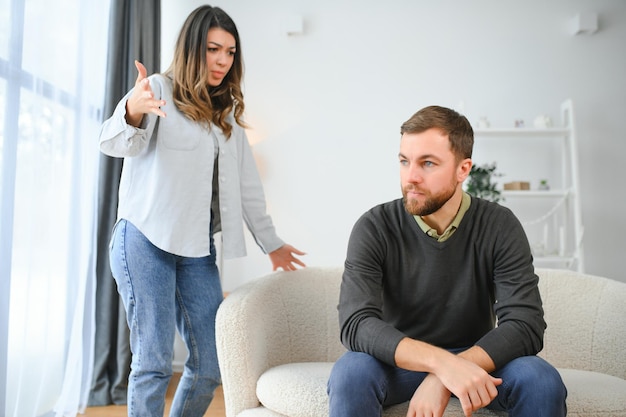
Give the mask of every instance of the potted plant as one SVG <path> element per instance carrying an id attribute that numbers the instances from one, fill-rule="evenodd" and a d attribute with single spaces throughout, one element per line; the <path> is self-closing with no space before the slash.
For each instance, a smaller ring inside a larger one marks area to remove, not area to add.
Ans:
<path id="1" fill-rule="evenodd" d="M 501 173 L 496 172 L 497 167 L 495 161 L 491 164 L 473 165 L 466 183 L 466 190 L 468 194 L 494 202 L 502 201 L 501 192 L 496 187 L 496 183 L 491 180 L 495 177 L 503 176 Z"/>

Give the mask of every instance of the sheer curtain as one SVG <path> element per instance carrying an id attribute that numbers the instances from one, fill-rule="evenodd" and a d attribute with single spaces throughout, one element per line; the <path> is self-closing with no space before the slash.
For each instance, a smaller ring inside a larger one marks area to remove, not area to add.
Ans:
<path id="1" fill-rule="evenodd" d="M 88 393 L 93 357 L 93 338 L 95 210 L 99 153 L 96 140 L 102 118 L 109 0 L 89 2 L 78 0 L 0 0 L 0 159 L 2 163 L 0 178 L 0 293 L 4 294 L 0 318 L 0 360 L 6 366 L 0 366 L 0 414 L 11 417 L 59 415 L 72 416 L 84 408 Z"/>

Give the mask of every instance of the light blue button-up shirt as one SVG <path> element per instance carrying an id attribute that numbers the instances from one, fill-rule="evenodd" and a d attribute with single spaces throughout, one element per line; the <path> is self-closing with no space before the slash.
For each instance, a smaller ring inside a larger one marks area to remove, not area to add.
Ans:
<path id="1" fill-rule="evenodd" d="M 138 228 L 154 245 L 167 252 L 188 257 L 207 256 L 210 251 L 211 207 L 213 188 L 213 173 L 217 152 L 219 206 L 222 237 L 222 252 L 225 259 L 246 256 L 243 226 L 244 221 L 258 244 L 266 254 L 285 244 L 277 235 L 270 216 L 266 212 L 265 198 L 257 168 L 244 129 L 237 125 L 231 114 L 229 122 L 234 126 L 229 139 L 214 124 L 209 127 L 187 119 L 173 104 L 171 81 L 163 75 L 156 74 L 148 77 L 156 99 L 164 99 L 166 103 L 162 108 L 167 117 L 146 114 L 140 128 L 126 124 L 125 108 L 130 92 L 120 101 L 111 117 L 103 123 L 100 138 L 100 150 L 110 156 L 124 158 L 119 194 L 118 219 L 126 219 Z"/>

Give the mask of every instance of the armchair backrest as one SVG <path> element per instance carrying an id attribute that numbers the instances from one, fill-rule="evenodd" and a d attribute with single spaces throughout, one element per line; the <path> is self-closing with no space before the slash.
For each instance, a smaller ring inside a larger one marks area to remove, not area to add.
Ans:
<path id="1" fill-rule="evenodd" d="M 542 298 L 547 326 L 544 342 L 544 350 L 539 354 L 556 367 L 600 372 L 626 379 L 626 356 L 624 348 L 626 347 L 626 283 L 621 282 L 602 277 L 578 273 L 570 270 L 537 269 L 540 291 Z"/>
<path id="2" fill-rule="evenodd" d="M 226 413 L 227 417 L 234 417 L 244 410 L 257 407 L 259 403 L 256 394 L 256 382 L 263 372 L 278 365 L 297 362 L 335 362 L 345 350 L 339 339 L 338 315 L 336 310 L 343 268 L 308 267 L 291 272 L 276 272 L 243 285 L 226 297 L 218 311 L 216 321 L 216 334 L 217 350 L 222 379 Z"/>

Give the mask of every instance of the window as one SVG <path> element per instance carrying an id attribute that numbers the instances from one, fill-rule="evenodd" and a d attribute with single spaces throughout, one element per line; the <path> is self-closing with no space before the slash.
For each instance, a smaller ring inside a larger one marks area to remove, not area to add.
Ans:
<path id="1" fill-rule="evenodd" d="M 6 370 L 0 369 L 0 414 L 11 416 L 50 414 L 61 397 L 72 398 L 60 408 L 81 408 L 80 380 L 68 389 L 67 363 L 78 364 L 88 355 L 83 320 L 89 321 L 89 306 L 92 301 L 89 282 L 93 279 L 93 258 L 96 190 L 99 153 L 97 143 L 104 93 L 107 28 L 109 1 L 87 2 L 77 0 L 0 0 L 0 93 L 0 286 L 0 295 L 8 309 L 0 310 L 0 345 L 0 361 L 8 364 Z"/>

